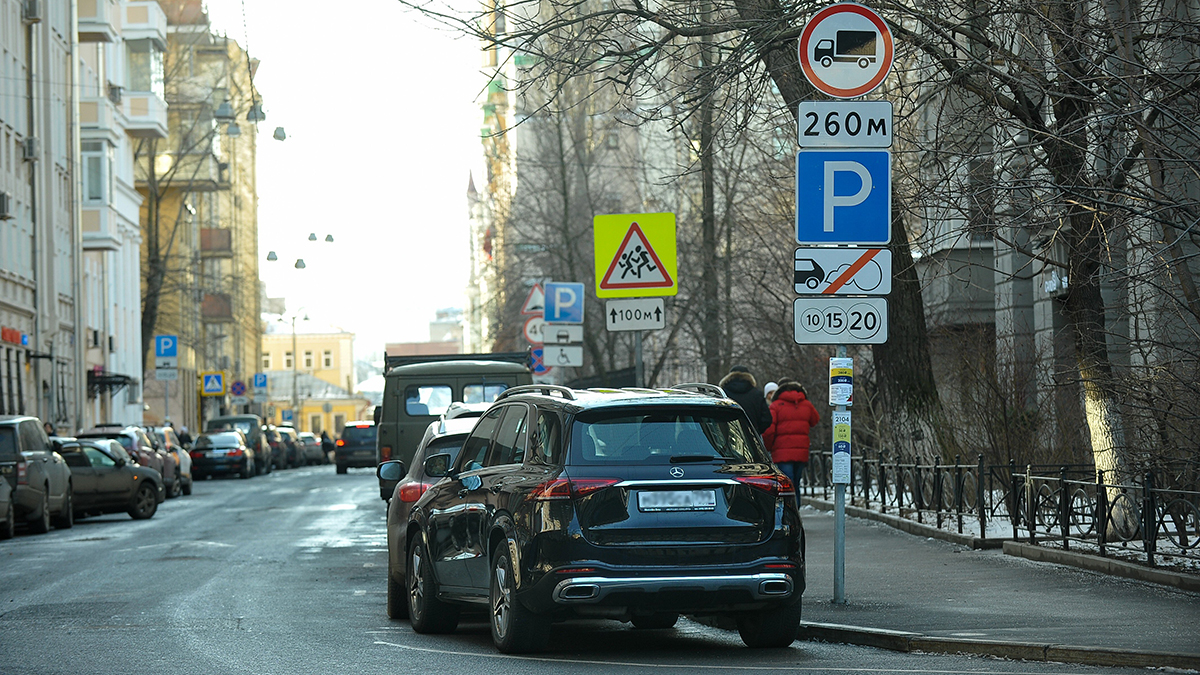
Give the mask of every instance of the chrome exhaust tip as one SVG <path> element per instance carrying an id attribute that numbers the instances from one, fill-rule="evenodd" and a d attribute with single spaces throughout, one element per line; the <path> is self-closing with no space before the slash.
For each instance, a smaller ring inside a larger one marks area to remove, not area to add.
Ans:
<path id="1" fill-rule="evenodd" d="M 762 595 L 779 596 L 786 595 L 791 592 L 791 583 L 787 580 L 763 580 L 760 584 L 759 590 Z"/>
<path id="2" fill-rule="evenodd" d="M 599 585 L 585 583 L 583 584 L 573 584 L 565 586 L 558 595 L 564 600 L 584 600 L 596 598 L 599 594 L 600 590 Z"/>

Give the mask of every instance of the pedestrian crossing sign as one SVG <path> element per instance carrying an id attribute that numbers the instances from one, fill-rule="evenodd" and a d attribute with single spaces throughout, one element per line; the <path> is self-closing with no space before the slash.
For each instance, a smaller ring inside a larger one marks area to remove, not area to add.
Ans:
<path id="1" fill-rule="evenodd" d="M 672 296 L 678 293 L 675 214 L 671 213 L 597 215 L 594 219 L 594 238 L 596 295 L 601 298 Z"/>
<path id="2" fill-rule="evenodd" d="M 201 396 L 225 396 L 225 388 L 223 372 L 217 371 L 201 372 Z"/>

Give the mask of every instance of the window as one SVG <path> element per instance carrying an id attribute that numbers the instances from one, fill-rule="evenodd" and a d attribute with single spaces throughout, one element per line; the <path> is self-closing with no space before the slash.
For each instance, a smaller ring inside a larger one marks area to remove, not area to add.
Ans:
<path id="1" fill-rule="evenodd" d="M 452 395 L 451 387 L 444 385 L 410 385 L 405 392 L 405 412 L 411 416 L 431 416 L 440 415 L 450 406 Z"/>
<path id="2" fill-rule="evenodd" d="M 263 352 L 262 355 L 262 370 L 266 371 L 271 369 L 271 357 L 270 353 Z"/>
<path id="3" fill-rule="evenodd" d="M 522 462 L 524 458 L 528 427 L 527 421 L 528 415 L 528 408 L 522 404 L 515 405 L 503 406 L 504 416 L 497 432 L 495 441 L 492 446 L 492 450 L 485 463 L 486 467 L 518 463 Z"/>
<path id="4" fill-rule="evenodd" d="M 83 468 L 90 468 L 91 464 L 80 446 L 65 446 L 60 449 L 59 453 L 63 458 L 66 465 L 74 469 Z"/>
<path id="5" fill-rule="evenodd" d="M 81 144 L 82 154 L 81 154 L 83 173 L 83 196 L 85 203 L 92 204 L 112 203 L 112 176 L 113 156 L 112 149 L 106 142 L 88 141 Z"/>
<path id="6" fill-rule="evenodd" d="M 139 40 L 127 40 L 128 51 L 129 87 L 132 92 L 152 92 L 161 98 L 165 97 L 163 55 L 149 38 Z"/>
<path id="7" fill-rule="evenodd" d="M 501 415 L 507 407 L 503 406 L 488 411 L 479 421 L 464 444 L 460 461 L 461 471 L 470 471 L 475 469 L 482 468 L 484 459 L 490 444 L 491 437 L 497 426 Z"/>
<path id="8" fill-rule="evenodd" d="M 556 452 L 560 442 L 561 422 L 555 413 L 539 410 L 537 426 L 530 442 L 530 461 L 546 464 L 557 464 Z"/>
<path id="9" fill-rule="evenodd" d="M 284 365 L 287 370 L 293 368 L 293 353 L 290 351 L 285 351 Z"/>
<path id="10" fill-rule="evenodd" d="M 115 461 L 110 457 L 99 450 L 90 447 L 83 449 L 90 461 L 91 466 L 96 467 L 115 467 Z"/>
<path id="11" fill-rule="evenodd" d="M 313 369 L 313 352 L 310 350 L 305 350 L 304 355 L 304 369 Z"/>
<path id="12" fill-rule="evenodd" d="M 499 394 L 509 387 L 504 383 L 488 384 L 473 384 L 464 386 L 463 391 L 463 403 L 489 403 L 494 401 Z"/>
<path id="13" fill-rule="evenodd" d="M 346 418 L 344 414 L 336 414 L 335 417 L 335 434 L 341 434 L 345 427 Z"/>
<path id="14" fill-rule="evenodd" d="M 324 350 L 322 360 L 324 369 L 331 369 L 333 366 L 333 356 L 331 350 Z"/>
<path id="15" fill-rule="evenodd" d="M 309 428 L 312 433 L 318 435 L 322 432 L 323 426 L 322 422 L 323 422 L 321 415 L 310 415 Z"/>

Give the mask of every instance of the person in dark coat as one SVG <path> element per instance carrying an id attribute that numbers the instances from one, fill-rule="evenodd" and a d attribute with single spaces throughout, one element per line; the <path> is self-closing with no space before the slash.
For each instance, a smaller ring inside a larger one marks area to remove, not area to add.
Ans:
<path id="1" fill-rule="evenodd" d="M 771 454 L 772 460 L 796 485 L 809 459 L 810 438 L 809 433 L 812 427 L 819 423 L 820 417 L 815 407 L 807 398 L 803 387 L 798 383 L 791 381 L 782 381 L 770 406 L 772 423 L 763 435 L 764 443 Z"/>
<path id="2" fill-rule="evenodd" d="M 326 462 L 328 463 L 334 461 L 332 456 L 335 450 L 335 444 L 326 431 L 322 429 L 320 439 L 322 450 L 326 457 Z"/>
<path id="3" fill-rule="evenodd" d="M 765 399 L 755 380 L 746 367 L 735 365 L 727 375 L 720 381 L 719 385 L 731 399 L 738 403 L 745 411 L 759 434 L 764 433 L 771 423 L 771 414 Z"/>

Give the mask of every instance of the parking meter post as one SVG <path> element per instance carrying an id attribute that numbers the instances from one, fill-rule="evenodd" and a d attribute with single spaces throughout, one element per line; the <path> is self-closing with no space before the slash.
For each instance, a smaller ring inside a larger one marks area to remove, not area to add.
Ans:
<path id="1" fill-rule="evenodd" d="M 834 593 L 833 604 L 846 604 L 845 593 L 845 497 L 846 487 L 845 483 L 840 481 L 835 484 L 835 522 L 834 543 L 835 547 L 834 556 Z M 838 345 L 837 350 L 837 358 L 846 358 L 847 350 L 845 345 Z M 837 405 L 836 410 L 843 413 L 846 409 L 846 405 Z"/>
<path id="2" fill-rule="evenodd" d="M 644 379 L 643 352 L 643 331 L 634 331 L 635 351 L 635 386 L 639 388 L 645 386 Z"/>

